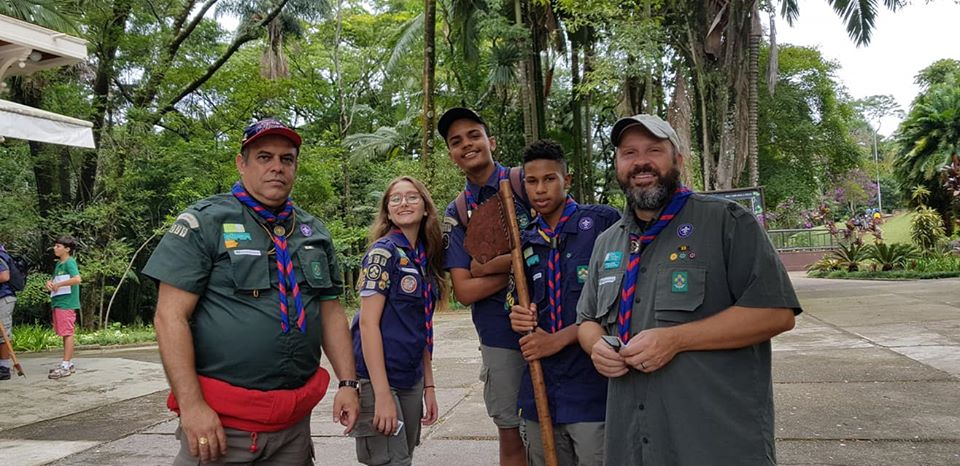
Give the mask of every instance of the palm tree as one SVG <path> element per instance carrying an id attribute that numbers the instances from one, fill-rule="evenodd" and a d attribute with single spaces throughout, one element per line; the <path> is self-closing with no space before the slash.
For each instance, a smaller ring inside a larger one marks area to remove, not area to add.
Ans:
<path id="1" fill-rule="evenodd" d="M 915 100 L 909 114 L 896 132 L 896 142 L 900 149 L 894 162 L 895 175 L 906 185 L 917 185 L 925 187 L 930 193 L 927 203 L 938 211 L 948 232 L 952 233 L 952 193 L 945 189 L 941 177 L 960 151 L 960 75 L 946 77 L 945 81 L 931 86 Z"/>
<path id="2" fill-rule="evenodd" d="M 76 23 L 79 14 L 78 5 L 73 1 L 37 0 L 8 0 L 0 2 L 0 15 L 8 16 L 62 32 L 68 32 L 73 33 L 77 32 Z"/>
<path id="3" fill-rule="evenodd" d="M 279 15 L 269 22 L 266 28 L 267 44 L 261 57 L 261 75 L 267 79 L 274 79 L 288 76 L 288 69 L 287 60 L 283 50 L 285 39 L 291 36 L 300 38 L 304 32 L 300 24 L 300 20 L 317 21 L 324 17 L 330 10 L 330 4 L 325 0 L 289 0 Z M 279 0 L 258 0 L 254 1 L 236 0 L 227 0 L 217 7 L 217 15 L 229 14 L 239 16 L 246 23 L 254 23 L 275 7 Z"/>
<path id="4" fill-rule="evenodd" d="M 667 7 L 668 20 L 680 26 L 672 34 L 672 43 L 685 57 L 691 71 L 696 103 L 698 107 L 702 163 L 705 189 L 724 189 L 736 186 L 746 164 L 751 142 L 757 137 L 751 134 L 751 108 L 755 103 L 758 72 L 751 70 L 758 54 L 751 53 L 750 38 L 757 35 L 759 4 L 758 0 L 706 0 L 702 2 L 674 3 Z M 879 8 L 875 1 L 827 0 L 839 16 L 845 21 L 848 34 L 859 46 L 869 43 Z M 783 0 L 780 4 L 781 15 L 790 24 L 799 17 L 799 0 Z M 893 11 L 904 5 L 903 0 L 883 0 L 884 7 Z"/>

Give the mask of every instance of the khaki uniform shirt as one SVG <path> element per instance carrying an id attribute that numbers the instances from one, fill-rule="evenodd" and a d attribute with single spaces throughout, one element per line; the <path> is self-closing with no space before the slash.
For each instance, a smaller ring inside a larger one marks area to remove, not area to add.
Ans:
<path id="1" fill-rule="evenodd" d="M 273 242 L 265 226 L 257 215 L 228 193 L 216 195 L 198 202 L 182 213 L 162 239 L 142 272 L 147 276 L 200 296 L 190 320 L 198 374 L 218 379 L 240 387 L 261 390 L 288 389 L 301 387 L 317 370 L 321 358 L 322 327 L 320 304 L 322 300 L 338 298 L 342 291 L 342 280 L 330 233 L 319 220 L 298 208 L 285 224 L 288 246 L 306 315 L 306 333 L 301 333 L 295 324 L 297 316 L 292 291 L 288 289 L 289 332 L 281 332 L 277 268 Z"/>
<path id="2" fill-rule="evenodd" d="M 606 465 L 775 465 L 770 341 L 735 350 L 681 352 L 666 366 L 648 375 L 635 370 L 609 381 L 605 433 Z M 644 329 L 677 325 L 709 317 L 734 305 L 747 307 L 792 308 L 796 314 L 801 312 L 794 290 L 774 248 L 754 216 L 735 203 L 693 193 L 679 213 L 642 252 L 631 319 L 631 337 Z M 629 233 L 641 233 L 633 213 L 627 209 L 622 219 L 599 236 L 592 253 L 587 280 L 578 304 L 578 322 L 591 321 L 600 323 L 608 334 L 616 335 L 621 290 L 630 253 Z"/>

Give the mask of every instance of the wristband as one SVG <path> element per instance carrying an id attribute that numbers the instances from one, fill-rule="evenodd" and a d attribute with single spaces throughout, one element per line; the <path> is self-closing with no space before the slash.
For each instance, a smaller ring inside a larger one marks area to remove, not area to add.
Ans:
<path id="1" fill-rule="evenodd" d="M 338 389 L 341 388 L 348 387 L 359 390 L 359 384 L 357 380 L 340 380 L 338 384 Z"/>

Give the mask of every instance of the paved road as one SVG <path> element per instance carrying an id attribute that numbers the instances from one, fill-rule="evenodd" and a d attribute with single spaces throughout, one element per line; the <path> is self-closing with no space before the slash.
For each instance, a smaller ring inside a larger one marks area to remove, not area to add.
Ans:
<path id="1" fill-rule="evenodd" d="M 960 279 L 907 282 L 880 282 L 819 280 L 791 274 L 806 312 L 799 318 L 797 329 L 774 340 L 774 365 L 778 456 L 781 464 L 826 465 L 960 465 Z M 166 385 L 155 348 L 81 352 L 77 359 L 78 374 L 59 381 L 47 380 L 45 374 L 58 360 L 55 352 L 24 356 L 28 378 L 0 383 L 0 391 L 9 408 L 0 419 L 0 456 L 4 465 L 168 465 L 178 446 L 172 435 L 177 422 L 164 408 Z M 416 453 L 416 464 L 494 465 L 496 461 L 495 428 L 485 415 L 477 375 L 480 363 L 476 337 L 467 313 L 447 313 L 437 316 L 436 371 L 441 418 L 437 425 L 425 430 L 423 443 Z M 353 441 L 343 437 L 329 419 L 331 395 L 313 413 L 312 424 L 319 465 L 355 465 Z"/>

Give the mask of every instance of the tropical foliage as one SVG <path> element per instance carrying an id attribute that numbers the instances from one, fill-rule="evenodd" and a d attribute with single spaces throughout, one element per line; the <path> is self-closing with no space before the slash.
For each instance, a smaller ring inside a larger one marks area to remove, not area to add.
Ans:
<path id="1" fill-rule="evenodd" d="M 823 206 L 839 215 L 857 217 L 874 203 L 876 187 L 858 169 L 871 159 L 860 135 L 875 133 L 833 74 L 838 66 L 815 50 L 776 43 L 775 34 L 762 30 L 760 13 L 793 21 L 800 12 L 798 1 L 760 2 L 710 0 L 705 2 L 533 0 L 256 0 L 172 0 L 161 2 L 138 0 L 19 0 L 0 3 L 0 12 L 87 39 L 89 59 L 75 66 L 7 80 L 3 98 L 93 122 L 96 151 L 12 140 L 0 144 L 0 242 L 32 259 L 36 278 L 52 270 L 51 238 L 64 233 L 81 238 L 82 322 L 87 327 L 151 320 L 156 286 L 138 275 L 164 229 L 181 210 L 202 197 L 227 190 L 237 178 L 233 162 L 242 128 L 258 117 L 275 116 L 292 123 L 304 137 L 294 197 L 297 203 L 323 219 L 333 234 L 348 290 L 352 289 L 375 204 L 388 180 L 402 173 L 425 179 L 441 207 L 463 187 L 463 177 L 445 155 L 444 143 L 433 132 L 435 117 L 446 108 L 463 105 L 480 109 L 498 140 L 498 161 L 517 165 L 523 145 L 540 136 L 556 139 L 566 148 L 574 177 L 573 193 L 583 202 L 622 203 L 613 174 L 609 128 L 618 116 L 643 112 L 660 114 L 677 127 L 687 161 L 684 182 L 700 190 L 763 185 L 772 206 L 794 199 L 793 213 L 782 216 L 784 224 L 804 223 Z M 831 2 L 855 43 L 867 44 L 879 9 L 899 9 L 902 1 Z M 33 277 L 15 316 L 20 321 L 47 320 L 46 297 Z M 952 72 L 940 65 L 923 74 L 933 90 Z"/>

